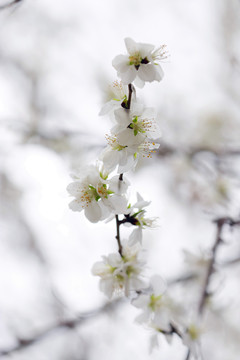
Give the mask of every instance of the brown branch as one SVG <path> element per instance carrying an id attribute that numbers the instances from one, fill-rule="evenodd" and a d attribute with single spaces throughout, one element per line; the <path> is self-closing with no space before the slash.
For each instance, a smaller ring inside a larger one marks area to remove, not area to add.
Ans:
<path id="1" fill-rule="evenodd" d="M 11 7 L 17 4 L 18 3 L 19 3 L 23 0 L 15 0 L 11 1 L 11 2 L 4 5 L 1 5 L 0 7 L 0 11 Z"/>
<path id="2" fill-rule="evenodd" d="M 188 148 L 175 147 L 167 144 L 161 143 L 161 145 L 158 151 L 157 150 L 157 155 L 164 157 L 173 155 L 178 154 L 182 154 L 191 158 L 201 153 L 210 153 L 214 155 L 219 158 L 227 157 L 232 156 L 239 156 L 240 154 L 240 149 L 238 148 L 220 149 L 222 148 L 216 149 L 212 147 L 203 146 Z"/>
<path id="3" fill-rule="evenodd" d="M 216 223 L 217 229 L 216 238 L 213 246 L 211 251 L 212 255 L 208 266 L 207 273 L 204 284 L 201 297 L 200 300 L 198 310 L 199 314 L 202 314 L 206 303 L 207 298 L 209 297 L 209 293 L 208 289 L 211 277 L 214 270 L 214 266 L 216 261 L 216 256 L 219 245 L 223 242 L 222 237 L 222 232 L 225 225 L 229 225 L 231 227 L 240 225 L 240 220 L 235 220 L 230 217 L 224 217 L 214 220 L 215 225 Z"/>
<path id="4" fill-rule="evenodd" d="M 123 250 L 120 238 L 120 226 L 121 222 L 118 217 L 118 215 L 115 215 L 116 223 L 116 229 L 117 233 L 115 237 L 117 241 L 118 245 L 118 251 L 121 257 L 123 257 L 123 253 L 122 252 Z"/>
<path id="5" fill-rule="evenodd" d="M 135 90 L 133 85 L 132 84 L 128 84 L 128 98 L 127 102 L 126 100 L 123 101 L 121 105 L 124 109 L 129 110 L 131 106 L 132 94 Z"/>
<path id="6" fill-rule="evenodd" d="M 112 302 L 104 304 L 103 306 L 95 310 L 91 311 L 85 313 L 80 315 L 74 319 L 69 319 L 61 321 L 41 331 L 35 335 L 30 338 L 19 338 L 17 344 L 7 349 L 0 349 L 0 356 L 9 355 L 15 352 L 23 350 L 32 345 L 44 339 L 50 334 L 63 328 L 68 329 L 72 329 L 77 327 L 81 325 L 89 319 L 91 319 L 101 314 L 112 310 L 121 303 L 121 298 Z"/>

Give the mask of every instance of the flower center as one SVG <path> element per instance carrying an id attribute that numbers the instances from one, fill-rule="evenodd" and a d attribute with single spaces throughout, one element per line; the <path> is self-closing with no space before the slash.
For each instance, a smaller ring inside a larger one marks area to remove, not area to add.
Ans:
<path id="1" fill-rule="evenodd" d="M 149 119 L 144 119 L 140 118 L 137 116 L 136 116 L 132 119 L 132 123 L 129 124 L 128 127 L 129 128 L 133 129 L 134 133 L 134 137 L 135 136 L 139 133 L 144 133 L 147 131 L 154 131 L 154 126 L 153 122 Z"/>
<path id="2" fill-rule="evenodd" d="M 161 306 L 161 300 L 162 296 L 161 295 L 157 296 L 156 297 L 153 293 L 150 298 L 150 303 L 147 305 L 152 309 L 150 310 L 154 311 Z"/>
<path id="3" fill-rule="evenodd" d="M 196 340 L 199 336 L 199 329 L 193 324 L 189 326 L 188 331 L 189 334 L 192 340 Z"/>
<path id="4" fill-rule="evenodd" d="M 106 184 L 99 183 L 97 186 L 97 193 L 99 197 L 99 198 L 103 198 L 108 199 L 108 196 L 114 193 L 112 192 L 114 191 L 109 190 Z"/>
<path id="5" fill-rule="evenodd" d="M 141 64 L 147 64 L 149 63 L 149 59 L 148 61 L 147 57 L 143 58 L 141 57 L 140 52 L 137 52 L 129 56 L 129 65 L 134 65 L 136 69 L 137 70 L 138 70 Z"/>
<path id="6" fill-rule="evenodd" d="M 116 136 L 112 136 L 106 135 L 106 138 L 109 145 L 111 146 L 112 150 L 115 150 L 120 151 L 127 147 L 127 146 L 120 145 L 117 141 Z"/>

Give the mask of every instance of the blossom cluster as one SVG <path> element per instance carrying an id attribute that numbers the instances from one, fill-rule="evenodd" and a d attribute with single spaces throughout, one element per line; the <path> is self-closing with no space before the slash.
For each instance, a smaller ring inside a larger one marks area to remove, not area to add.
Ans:
<path id="1" fill-rule="evenodd" d="M 120 80 L 115 81 L 110 89 L 112 97 L 101 109 L 100 115 L 109 115 L 113 123 L 109 133 L 106 137 L 107 145 L 100 154 L 96 164 L 88 166 L 78 175 L 74 177 L 73 182 L 69 184 L 67 189 L 70 195 L 74 198 L 69 205 L 73 211 L 83 211 L 88 220 L 94 223 L 115 218 L 117 230 L 116 238 L 118 247 L 118 251 L 102 257 L 102 261 L 98 261 L 93 265 L 92 274 L 100 277 L 100 290 L 110 299 L 116 296 L 124 295 L 133 297 L 132 305 L 141 309 L 142 313 L 138 316 L 137 321 L 148 325 L 153 331 L 152 346 L 157 344 L 157 334 L 163 334 L 169 342 L 172 337 L 173 333 L 181 333 L 175 330 L 179 320 L 179 309 L 167 293 L 166 285 L 160 276 L 153 276 L 150 281 L 146 281 L 143 242 L 143 232 L 145 228 L 153 228 L 156 224 L 156 218 L 149 218 L 146 214 L 146 209 L 150 202 L 143 199 L 141 195 L 137 193 L 137 200 L 132 206 L 129 200 L 129 190 L 130 184 L 126 177 L 125 173 L 135 168 L 140 156 L 150 158 L 159 146 L 158 140 L 161 135 L 156 119 L 156 114 L 153 108 L 147 107 L 137 98 L 134 85 L 142 88 L 146 82 L 160 81 L 163 77 L 163 71 L 159 62 L 167 57 L 164 45 L 156 48 L 149 44 L 138 43 L 127 37 L 125 43 L 127 50 L 127 55 L 119 55 L 114 58 L 112 64 L 115 69 Z M 120 227 L 125 224 L 133 227 L 128 239 L 122 241 L 120 235 Z M 198 338 L 191 335 L 192 333 L 187 326 L 180 336 L 186 345 L 190 338 L 194 341 Z"/>

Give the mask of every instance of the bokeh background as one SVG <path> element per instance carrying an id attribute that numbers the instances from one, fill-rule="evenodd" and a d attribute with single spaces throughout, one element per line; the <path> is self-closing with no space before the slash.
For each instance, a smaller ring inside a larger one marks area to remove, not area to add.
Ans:
<path id="1" fill-rule="evenodd" d="M 132 195 L 137 191 L 147 200 L 152 200 L 148 215 L 159 217 L 159 228 L 145 231 L 144 246 L 147 250 L 148 274 L 161 274 L 168 282 L 192 271 L 193 264 L 185 262 L 184 249 L 204 258 L 214 242 L 216 229 L 212 221 L 215 217 L 228 215 L 237 218 L 240 212 L 240 41 L 240 0 L 152 0 L 92 1 L 22 0 L 17 4 L 0 11 L 0 255 L 0 351 L 14 348 L 23 339 L 31 338 L 56 324 L 57 328 L 30 346 L 26 346 L 0 358 L 18 360 L 46 360 L 145 359 L 165 359 L 184 360 L 187 350 L 176 337 L 170 347 L 163 339 L 160 348 L 152 353 L 148 352 L 150 332 L 133 322 L 139 312 L 126 301 L 101 308 L 108 302 L 98 288 L 98 279 L 91 275 L 91 266 L 104 255 L 117 250 L 114 222 L 90 224 L 81 213 L 74 213 L 68 209 L 69 198 L 65 188 L 71 180 L 70 175 L 95 160 L 106 144 L 105 135 L 111 126 L 111 120 L 97 115 L 107 98 L 108 86 L 117 78 L 110 61 L 117 55 L 125 52 L 124 37 L 131 37 L 136 41 L 159 45 L 166 44 L 170 57 L 161 63 L 166 75 L 161 83 L 148 84 L 136 93 L 147 105 L 157 109 L 162 134 L 160 151 L 151 160 L 141 160 L 134 173 L 127 175 L 133 184 Z M 214 294 L 208 316 L 208 330 L 203 342 L 204 359 L 221 360 L 239 360 L 240 312 L 239 283 L 240 231 L 226 231 L 225 242 L 218 254 L 218 270 L 213 279 Z M 201 281 L 179 283 L 172 289 L 179 302 L 193 306 L 200 296 Z M 79 314 L 85 314 L 84 321 L 79 321 L 78 326 L 58 326 L 67 319 L 76 319 Z M 201 274 L 202 264 L 196 269 Z M 8 2 L 1 0 L 2 6 Z"/>

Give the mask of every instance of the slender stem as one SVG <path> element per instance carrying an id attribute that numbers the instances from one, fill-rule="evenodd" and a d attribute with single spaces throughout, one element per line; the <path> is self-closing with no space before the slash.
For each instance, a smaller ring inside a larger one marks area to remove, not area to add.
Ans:
<path id="1" fill-rule="evenodd" d="M 120 237 L 120 227 L 121 221 L 119 221 L 118 215 L 115 215 L 116 221 L 116 226 L 117 234 L 115 238 L 116 238 L 118 245 L 118 251 L 121 257 L 123 257 L 122 251 L 122 249 L 123 251 L 121 242 Z"/>
<path id="2" fill-rule="evenodd" d="M 23 0 L 14 0 L 8 3 L 9 4 L 2 5 L 0 6 L 0 10 L 3 10 L 8 8 L 20 2 L 21 1 Z"/>
<path id="3" fill-rule="evenodd" d="M 191 355 L 191 352 L 189 348 L 187 351 L 187 352 L 185 360 L 189 360 Z"/>
<path id="4" fill-rule="evenodd" d="M 132 94 L 134 90 L 134 86 L 132 84 L 128 84 L 128 100 L 126 101 L 124 100 L 121 105 L 124 109 L 129 110 L 131 106 Z"/>
<path id="5" fill-rule="evenodd" d="M 132 84 L 128 84 L 128 90 L 129 92 L 128 97 L 127 108 L 130 109 L 131 105 L 132 94 L 133 90 L 133 86 Z"/>

